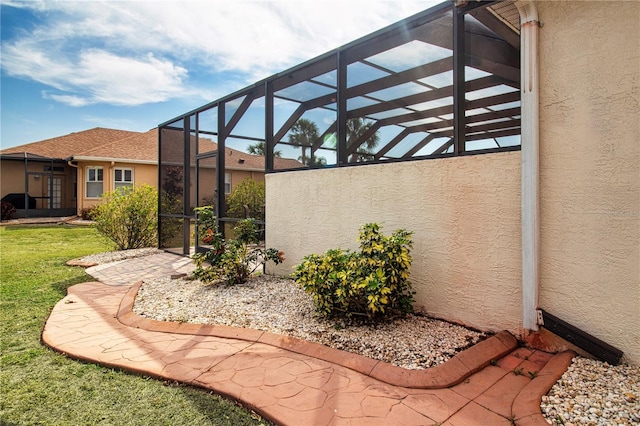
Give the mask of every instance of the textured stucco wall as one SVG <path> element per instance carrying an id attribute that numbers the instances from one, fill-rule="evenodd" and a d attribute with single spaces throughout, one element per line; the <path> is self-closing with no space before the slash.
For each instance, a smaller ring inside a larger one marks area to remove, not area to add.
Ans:
<path id="1" fill-rule="evenodd" d="M 628 360 L 640 365 L 640 113 L 640 2 L 537 2 L 540 19 L 544 24 L 540 30 L 540 178 L 541 210 L 540 304 L 542 308 L 607 342 L 625 351 Z"/>
<path id="2" fill-rule="evenodd" d="M 0 198 L 10 193 L 25 193 L 25 177 L 24 162 L 4 160 L 0 166 Z M 40 197 L 48 193 L 48 180 L 49 172 L 45 172 L 43 168 L 51 166 L 49 162 L 40 162 L 32 161 L 28 163 L 28 171 L 41 174 L 41 178 L 34 179 L 35 175 L 30 175 L 29 180 L 29 192 L 31 196 Z M 73 196 L 75 169 L 65 165 L 65 172 L 54 172 L 54 178 L 62 178 L 62 191 L 61 208 L 72 208 L 75 204 L 75 200 Z M 37 199 L 37 208 L 47 208 L 49 201 L 42 199 Z M 55 164 L 55 167 L 61 167 L 61 164 Z"/>
<path id="3" fill-rule="evenodd" d="M 10 193 L 24 193 L 25 189 L 25 181 L 24 174 L 25 176 L 24 163 L 19 161 L 7 161 L 2 161 L 0 169 L 0 198 Z"/>
<path id="4" fill-rule="evenodd" d="M 507 329 L 519 333 L 521 321 L 520 285 L 521 279 L 520 200 L 520 152 L 506 153 L 356 167 L 270 174 L 266 176 L 267 245 L 284 251 L 287 259 L 283 265 L 268 268 L 270 273 L 289 274 L 305 254 L 323 252 L 330 248 L 355 248 L 359 225 L 369 222 L 379 222 L 387 234 L 400 227 L 413 231 L 414 248 L 411 280 L 416 291 L 417 305 L 433 315 L 489 330 Z"/>
<path id="5" fill-rule="evenodd" d="M 113 191 L 115 187 L 114 178 L 114 168 L 130 168 L 134 170 L 134 185 L 139 186 L 145 184 L 157 187 L 158 175 L 157 166 L 153 164 L 116 163 L 112 167 L 110 162 L 81 162 L 78 174 L 78 186 L 77 190 L 78 198 L 78 214 L 80 214 L 82 209 L 91 207 L 99 204 L 103 201 L 99 198 L 87 198 L 85 189 L 86 177 L 86 167 L 93 166 L 99 166 L 103 167 L 103 192 Z"/>

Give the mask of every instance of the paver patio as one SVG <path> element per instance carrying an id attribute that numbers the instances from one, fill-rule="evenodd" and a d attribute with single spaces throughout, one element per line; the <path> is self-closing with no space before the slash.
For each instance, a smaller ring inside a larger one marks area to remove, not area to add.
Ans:
<path id="1" fill-rule="evenodd" d="M 45 344 L 71 357 L 159 378 L 177 381 L 209 389 L 237 400 L 278 424 L 293 425 L 429 425 L 433 424 L 454 425 L 546 425 L 539 408 L 540 399 L 565 371 L 574 354 L 566 351 L 555 355 L 518 346 L 517 341 L 507 332 L 499 333 L 467 350 L 441 365 L 427 370 L 407 370 L 357 355 L 288 337 L 250 329 L 155 321 L 139 317 L 131 311 L 139 283 L 134 283 L 133 277 L 148 279 L 188 272 L 192 266 L 188 259 L 168 253 L 163 253 L 89 268 L 87 272 L 101 281 L 79 284 L 69 288 L 68 295 L 55 306 L 44 328 L 42 339 Z M 532 380 L 529 371 L 538 373 Z"/>

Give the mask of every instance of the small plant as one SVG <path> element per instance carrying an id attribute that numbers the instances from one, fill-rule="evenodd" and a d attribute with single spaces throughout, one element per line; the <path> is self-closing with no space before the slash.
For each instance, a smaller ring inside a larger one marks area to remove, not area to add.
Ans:
<path id="1" fill-rule="evenodd" d="M 216 232 L 217 224 L 213 206 L 204 206 L 200 207 L 196 207 L 194 210 L 197 216 L 196 222 L 197 224 L 199 241 L 207 245 L 218 246 L 220 243 L 221 235 Z"/>
<path id="2" fill-rule="evenodd" d="M 523 369 L 524 368 L 514 368 L 513 373 L 517 376 L 522 375 L 524 374 Z"/>
<path id="3" fill-rule="evenodd" d="M 318 312 L 326 316 L 341 316 L 364 315 L 370 318 L 385 316 L 399 312 L 404 314 L 412 312 L 413 294 L 408 278 L 411 261 L 410 250 L 412 248 L 411 233 L 404 230 L 397 230 L 390 236 L 382 235 L 379 224 L 372 223 L 361 226 L 359 236 L 360 252 L 344 251 L 340 249 L 329 250 L 323 255 L 312 254 L 304 257 L 302 262 L 294 268 L 293 278 L 306 292 L 312 295 Z"/>
<path id="4" fill-rule="evenodd" d="M 528 374 L 532 380 L 538 376 L 538 371 L 528 371 Z"/>
<path id="5" fill-rule="evenodd" d="M 265 183 L 255 181 L 250 178 L 247 178 L 234 187 L 227 199 L 227 213 L 229 217 L 245 218 L 248 213 L 248 217 L 255 218 L 259 220 L 264 220 L 264 212 L 263 207 L 265 203 Z"/>
<path id="6" fill-rule="evenodd" d="M 1 220 L 10 220 L 16 212 L 16 210 L 13 205 L 9 202 L 3 201 L 2 200 L 0 210 L 1 208 L 1 212 L 0 216 Z"/>
<path id="7" fill-rule="evenodd" d="M 93 218 L 96 223 L 96 230 L 115 243 L 118 250 L 124 250 L 151 247 L 157 244 L 158 199 L 157 190 L 149 184 L 135 187 L 126 186 L 102 195 L 103 203 L 97 206 L 93 212 Z"/>
<path id="8" fill-rule="evenodd" d="M 236 240 L 225 241 L 220 234 L 210 228 L 206 228 L 203 242 L 210 237 L 209 243 L 211 243 L 212 248 L 203 253 L 198 253 L 193 256 L 196 267 L 193 273 L 193 277 L 207 283 L 222 279 L 229 284 L 238 284 L 246 282 L 249 276 L 268 261 L 272 261 L 277 264 L 281 263 L 284 259 L 283 253 L 273 248 L 262 248 L 251 245 L 258 241 L 258 233 L 254 219 L 246 219 L 239 222 L 234 229 Z M 206 214 L 203 220 L 211 220 Z M 201 224 L 199 218 L 197 224 Z"/>
<path id="9" fill-rule="evenodd" d="M 93 219 L 93 215 L 95 211 L 95 206 L 91 206 L 91 207 L 82 208 L 80 211 L 80 215 L 82 220 L 91 220 Z"/>
<path id="10" fill-rule="evenodd" d="M 163 214 L 181 214 L 183 211 L 183 191 L 184 175 L 182 167 L 174 166 L 162 166 L 161 171 L 160 200 L 160 212 Z M 182 218 L 162 216 L 159 224 L 160 232 L 159 238 L 161 247 L 167 247 L 176 236 L 180 234 L 183 224 Z"/>

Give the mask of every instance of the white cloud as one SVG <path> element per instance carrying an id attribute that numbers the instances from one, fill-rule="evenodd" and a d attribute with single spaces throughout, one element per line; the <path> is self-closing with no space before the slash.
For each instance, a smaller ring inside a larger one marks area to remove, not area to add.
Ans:
<path id="1" fill-rule="evenodd" d="M 104 127 L 118 129 L 130 129 L 138 124 L 136 121 L 129 118 L 119 118 L 107 116 L 101 116 L 89 115 L 85 114 L 80 118 L 84 121 L 100 127 Z"/>
<path id="2" fill-rule="evenodd" d="M 140 58 L 130 58 L 122 57 L 106 52 L 98 50 L 82 52 L 78 65 L 80 70 L 74 74 L 74 79 L 78 86 L 90 86 L 91 93 L 90 97 L 100 102 L 116 105 L 137 105 L 145 103 L 164 101 L 181 93 L 183 82 L 187 75 L 187 70 L 168 61 L 156 59 L 152 53 Z"/>
<path id="3" fill-rule="evenodd" d="M 52 87 L 56 91 L 48 91 L 48 98 L 71 105 L 102 103 L 117 105 L 136 105 L 184 96 L 199 96 L 224 95 L 252 82 L 311 58 L 433 5 L 434 1 L 257 1 L 159 1 L 124 2 L 114 1 L 3 2 L 3 6 L 30 7 L 46 23 L 32 31 L 26 32 L 2 42 L 2 68 L 10 75 L 31 79 Z"/>
<path id="4" fill-rule="evenodd" d="M 86 99 L 78 96 L 72 95 L 64 95 L 54 94 L 48 91 L 42 91 L 42 95 L 44 99 L 50 99 L 60 103 L 75 107 L 80 107 L 88 105 L 90 102 Z"/>
<path id="5" fill-rule="evenodd" d="M 45 91 L 44 97 L 73 106 L 82 106 L 99 103 L 115 105 L 138 105 L 146 103 L 164 101 L 183 94 L 185 90 L 184 85 L 187 75 L 187 70 L 167 60 L 157 59 L 151 52 L 142 58 L 123 57 L 98 49 L 81 51 L 76 57 L 61 58 L 54 52 L 47 52 L 23 43 L 3 46 L 3 65 L 9 74 L 22 77 L 27 77 L 54 88 L 59 92 Z"/>

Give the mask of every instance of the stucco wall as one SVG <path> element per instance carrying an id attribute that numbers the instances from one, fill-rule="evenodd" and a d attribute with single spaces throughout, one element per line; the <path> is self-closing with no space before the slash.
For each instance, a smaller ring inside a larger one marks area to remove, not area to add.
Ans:
<path id="1" fill-rule="evenodd" d="M 24 167 L 24 163 L 20 161 L 10 161 L 2 161 L 0 169 L 0 198 L 10 193 L 23 193 L 25 190 L 25 182 L 24 178 L 25 172 Z"/>
<path id="2" fill-rule="evenodd" d="M 640 68 L 640 2 L 536 2 L 543 25 L 540 30 L 540 178 L 541 210 L 540 305 L 544 309 L 624 351 L 628 360 L 640 365 L 640 142 L 639 138 Z"/>
<path id="3" fill-rule="evenodd" d="M 0 166 L 0 198 L 10 193 L 25 193 L 25 168 L 23 161 L 7 160 L 3 160 Z M 30 161 L 28 164 L 28 171 L 35 174 L 28 175 L 29 185 L 29 194 L 34 197 L 42 197 L 47 195 L 49 191 L 49 180 L 50 172 L 46 169 L 51 166 L 49 162 Z M 64 167 L 64 171 L 54 171 L 53 177 L 61 179 L 61 191 L 60 208 L 72 208 L 75 206 L 74 189 L 75 179 L 74 181 L 75 169 L 56 163 L 54 167 Z M 36 203 L 36 209 L 46 209 L 49 205 L 47 199 L 37 198 Z"/>
<path id="4" fill-rule="evenodd" d="M 305 254 L 323 252 L 330 248 L 338 247 L 355 249 L 359 226 L 368 222 L 379 222 L 387 234 L 398 228 L 404 228 L 414 232 L 413 264 L 411 270 L 411 280 L 416 291 L 417 305 L 432 315 L 468 324 L 486 330 L 508 329 L 517 333 L 521 323 L 520 285 L 521 279 L 520 200 L 520 152 L 506 153 L 356 167 L 270 174 L 266 176 L 267 245 L 284 251 L 287 260 L 284 264 L 269 268 L 269 272 L 288 275 Z"/>
<path id="5" fill-rule="evenodd" d="M 101 198 L 87 198 L 85 189 L 86 179 L 86 168 L 90 166 L 103 167 L 103 192 L 113 191 L 115 187 L 114 180 L 114 168 L 130 168 L 134 170 L 134 174 L 133 178 L 135 186 L 145 184 L 157 187 L 158 175 L 157 166 L 152 164 L 142 164 L 124 163 L 116 162 L 113 166 L 108 162 L 81 162 L 79 165 L 77 195 L 78 193 L 78 215 L 82 209 L 97 205 L 101 202 Z"/>
<path id="6" fill-rule="evenodd" d="M 264 182 L 264 172 L 259 172 L 248 170 L 250 171 L 242 170 L 228 170 L 231 174 L 232 189 L 234 188 L 248 178 L 253 180 L 257 182 Z"/>

